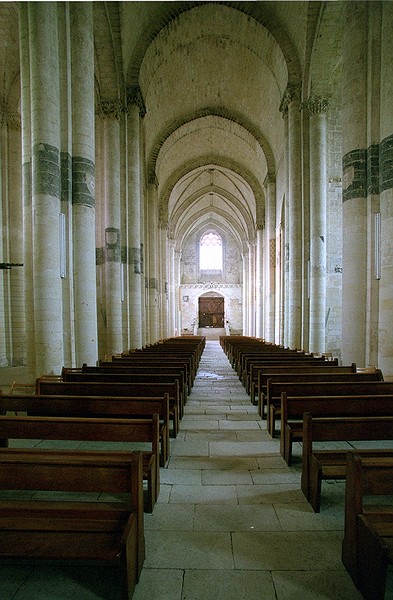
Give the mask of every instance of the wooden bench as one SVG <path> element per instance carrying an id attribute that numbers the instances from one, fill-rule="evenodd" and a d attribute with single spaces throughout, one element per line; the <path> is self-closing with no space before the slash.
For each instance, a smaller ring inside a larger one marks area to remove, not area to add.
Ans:
<path id="1" fill-rule="evenodd" d="M 388 566 L 393 564 L 393 506 L 391 502 L 387 505 L 364 503 L 365 496 L 388 495 L 393 495 L 393 457 L 366 458 L 350 452 L 347 456 L 344 533 L 342 552 L 342 560 L 349 574 L 363 596 L 367 600 L 385 600 L 385 594 L 387 571 Z"/>
<path id="2" fill-rule="evenodd" d="M 184 392 L 185 384 L 183 377 L 181 373 L 172 374 L 166 373 L 161 374 L 153 373 L 148 375 L 139 373 L 103 372 L 98 371 L 92 372 L 75 370 L 71 369 L 63 368 L 62 373 L 61 380 L 69 382 L 86 382 L 125 383 L 129 384 L 138 383 L 146 383 L 159 385 L 163 383 L 174 383 L 178 382 L 179 393 L 179 419 L 181 419 L 184 413 L 184 406 L 186 399 Z"/>
<path id="3" fill-rule="evenodd" d="M 256 395 L 258 405 L 258 396 L 259 390 L 266 393 L 267 378 L 277 375 L 287 375 L 307 373 L 356 373 L 357 371 L 355 362 L 350 365 L 338 366 L 335 361 L 322 361 L 315 359 L 309 360 L 286 361 L 274 362 L 272 361 L 268 362 L 251 364 L 250 368 L 249 383 L 249 394 L 254 405 Z"/>
<path id="4" fill-rule="evenodd" d="M 287 350 L 283 346 L 268 342 L 261 338 L 257 338 L 237 336 L 231 336 L 226 338 L 223 344 L 223 348 L 232 366 L 236 369 L 238 361 L 241 355 L 248 352 L 264 351 L 266 348 L 272 351 L 279 350 Z"/>
<path id="5" fill-rule="evenodd" d="M 257 366 L 262 364 L 274 366 L 299 365 L 311 365 L 315 366 L 320 365 L 338 366 L 338 360 L 328 361 L 323 357 L 314 357 L 308 354 L 294 353 L 287 353 L 283 354 L 278 352 L 270 354 L 266 353 L 266 357 L 264 358 L 260 356 L 255 358 L 246 357 L 244 361 L 244 367 L 241 380 L 246 389 L 247 393 L 251 393 L 251 382 L 254 381 L 256 385 L 258 381 L 256 376 L 253 372 Z"/>
<path id="6" fill-rule="evenodd" d="M 180 413 L 179 402 L 179 386 L 177 381 L 170 383 L 153 384 L 145 383 L 119 383 L 97 382 L 64 382 L 55 378 L 45 377 L 41 377 L 36 380 L 36 395 L 68 395 L 122 397 L 163 397 L 167 393 L 169 397 L 170 417 L 172 421 L 172 433 L 173 437 L 177 436 L 179 429 L 179 418 Z"/>
<path id="7" fill-rule="evenodd" d="M 160 346 L 161 347 L 152 347 L 135 350 L 129 353 L 123 353 L 119 356 L 113 356 L 112 359 L 115 363 L 116 360 L 121 361 L 137 358 L 156 359 L 163 361 L 167 360 L 170 362 L 174 360 L 187 362 L 190 372 L 190 376 L 193 382 L 194 381 L 198 366 L 198 361 L 197 356 L 193 353 L 185 352 L 184 349 L 176 350 L 170 347 Z"/>
<path id="8" fill-rule="evenodd" d="M 166 393 L 163 398 L 139 397 L 140 398 L 95 396 L 78 396 L 34 395 L 34 394 L 18 396 L 13 395 L 0 395 L 0 414 L 24 412 L 31 416 L 53 416 L 114 418 L 152 418 L 153 414 L 158 414 L 160 419 L 159 430 L 160 447 L 159 452 L 159 463 L 163 468 L 168 460 L 170 451 L 169 430 L 169 397 Z"/>
<path id="9" fill-rule="evenodd" d="M 347 393 L 346 395 L 330 396 L 312 396 L 306 397 L 288 396 L 283 391 L 281 401 L 281 417 L 280 452 L 289 466 L 292 458 L 292 446 L 295 441 L 301 442 L 303 438 L 303 413 L 310 412 L 315 417 L 340 417 L 359 416 L 363 417 L 372 416 L 393 416 L 393 391 L 388 395 L 380 394 L 360 395 Z"/>
<path id="10" fill-rule="evenodd" d="M 0 489 L 26 492 L 26 490 L 70 493 L 65 501 L 51 500 L 5 498 L 0 494 L 0 557 L 10 559 L 26 559 L 91 560 L 106 561 L 119 565 L 121 572 L 122 597 L 126 600 L 131 599 L 142 568 L 145 556 L 142 486 L 142 458 L 140 453 L 111 454 L 99 452 L 0 449 Z M 126 494 L 124 501 L 77 501 L 74 493 L 93 493 L 96 498 L 101 494 Z"/>
<path id="11" fill-rule="evenodd" d="M 249 369 L 249 373 L 244 373 L 243 385 L 245 386 L 247 392 L 251 397 L 253 403 L 258 390 L 258 374 L 260 370 L 264 370 L 271 367 L 275 370 L 280 369 L 290 368 L 294 369 L 298 367 L 303 369 L 308 366 L 315 368 L 320 367 L 326 367 L 330 368 L 338 366 L 338 359 L 334 359 L 330 361 L 323 359 L 301 355 L 301 359 L 288 356 L 277 359 L 271 356 L 254 362 L 255 361 L 250 362 Z"/>
<path id="12" fill-rule="evenodd" d="M 111 357 L 111 360 L 100 360 L 96 363 L 98 367 L 125 367 L 132 368 L 136 371 L 138 371 L 140 367 L 146 368 L 148 367 L 162 370 L 166 367 L 173 369 L 175 368 L 184 373 L 185 379 L 187 386 L 187 393 L 190 394 L 195 378 L 192 373 L 192 365 L 190 359 L 185 359 L 169 357 L 169 356 L 165 358 L 158 355 L 151 355 L 147 354 L 141 355 L 131 354 L 129 355 L 115 355 Z"/>
<path id="13" fill-rule="evenodd" d="M 370 416 L 364 417 L 351 416 L 345 417 L 315 417 L 308 412 L 303 415 L 302 471 L 301 488 L 306 498 L 310 503 L 315 512 L 320 512 L 321 496 L 321 486 L 322 480 L 344 480 L 346 473 L 346 464 L 348 448 L 330 450 L 324 449 L 316 449 L 314 443 L 330 441 L 356 441 L 360 442 L 390 440 L 392 445 L 389 453 L 393 459 L 393 416 L 379 417 Z M 382 447 L 378 449 L 357 449 L 352 451 L 366 457 L 382 455 L 387 455 L 387 450 Z M 393 406 L 393 396 L 391 402 Z"/>
<path id="14" fill-rule="evenodd" d="M 64 417 L 0 415 L 0 447 L 7 447 L 9 439 L 52 440 L 60 441 L 69 440 L 130 443 L 135 444 L 148 443 L 152 449 L 142 451 L 143 465 L 143 479 L 147 484 L 144 503 L 145 511 L 151 513 L 158 497 L 160 486 L 160 474 L 158 462 L 159 428 L 159 419 L 157 413 L 150 419 L 132 419 Z"/>
<path id="15" fill-rule="evenodd" d="M 134 362 L 134 364 L 128 362 L 122 363 L 121 361 L 113 362 L 109 362 L 101 361 L 99 365 L 93 365 L 91 366 L 84 363 L 79 371 L 83 372 L 122 373 L 136 373 L 148 376 L 152 374 L 176 374 L 180 373 L 183 380 L 184 392 L 185 397 L 186 399 L 191 392 L 192 383 L 188 375 L 187 364 L 183 363 L 172 365 L 167 362 L 147 364 L 143 361 Z"/>
<path id="16" fill-rule="evenodd" d="M 294 359 L 299 359 L 303 356 L 309 359 L 313 357 L 309 353 L 307 356 L 304 352 L 300 352 L 296 350 L 284 349 L 277 347 L 266 346 L 258 350 L 249 352 L 245 351 L 239 352 L 238 357 L 235 358 L 233 367 L 241 381 L 242 379 L 244 371 L 249 372 L 249 367 L 252 362 L 261 361 L 264 357 L 269 357 L 276 358 L 277 360 L 281 358 L 285 360 L 288 356 Z"/>
<path id="17" fill-rule="evenodd" d="M 334 375 L 322 374 L 310 375 L 306 381 L 303 377 L 295 377 L 289 381 L 278 380 L 274 378 L 268 378 L 266 389 L 266 395 L 260 396 L 260 410 L 263 411 L 266 404 L 267 429 L 273 438 L 275 434 L 275 426 L 276 418 L 280 416 L 281 406 L 281 396 L 282 392 L 286 392 L 287 396 L 324 396 L 351 395 L 356 394 L 358 395 L 391 394 L 393 389 L 391 382 L 385 382 L 378 379 L 379 375 L 378 373 L 369 374 L 365 373 L 351 373 Z M 380 390 L 374 393 L 373 388 Z"/>

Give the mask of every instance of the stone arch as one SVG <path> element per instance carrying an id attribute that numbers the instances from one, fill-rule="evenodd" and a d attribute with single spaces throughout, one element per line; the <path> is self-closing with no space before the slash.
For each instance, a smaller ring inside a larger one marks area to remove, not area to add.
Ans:
<path id="1" fill-rule="evenodd" d="M 179 168 L 172 172 L 170 176 L 163 185 L 160 191 L 159 206 L 159 213 L 160 221 L 164 223 L 168 223 L 168 203 L 170 195 L 175 185 L 181 178 L 194 169 L 209 165 L 215 165 L 224 167 L 234 172 L 248 183 L 253 192 L 256 203 L 256 221 L 260 217 L 264 215 L 265 201 L 265 196 L 263 187 L 257 177 L 244 167 L 234 163 L 225 157 L 214 155 L 201 156 L 197 159 L 183 164 Z"/>
<path id="2" fill-rule="evenodd" d="M 255 229 L 255 223 L 252 222 L 251 218 L 240 204 L 239 201 L 228 192 L 220 190 L 221 193 L 230 199 L 242 215 L 246 224 L 246 228 L 243 233 L 243 236 L 252 239 Z M 190 196 L 186 202 L 185 202 L 172 214 L 170 222 L 171 226 L 171 230 L 176 230 L 176 226 L 178 222 L 178 216 L 200 196 L 204 194 L 206 190 L 202 189 Z M 237 222 L 230 214 L 224 219 L 234 226 Z M 224 217 L 225 213 L 219 209 L 216 208 L 214 212 L 218 215 Z M 217 191 L 217 187 L 213 186 L 208 191 Z M 190 218 L 194 219 L 194 216 Z"/>
<path id="3" fill-rule="evenodd" d="M 259 129 L 255 126 L 239 112 L 230 111 L 223 107 L 219 108 L 215 107 L 204 107 L 192 114 L 184 115 L 175 121 L 169 124 L 164 131 L 160 132 L 155 141 L 150 155 L 147 159 L 147 166 L 149 181 L 154 181 L 156 176 L 156 165 L 159 152 L 164 143 L 174 132 L 187 123 L 206 116 L 214 116 L 229 120 L 237 124 L 248 132 L 256 141 L 263 151 L 267 164 L 267 170 L 270 175 L 274 175 L 276 168 L 273 153 L 270 145 Z"/>
<path id="4" fill-rule="evenodd" d="M 135 45 L 135 49 L 130 58 L 126 77 L 127 85 L 134 85 L 139 83 L 139 74 L 141 65 L 148 47 L 160 32 L 164 28 L 170 24 L 183 13 L 201 5 L 205 5 L 205 2 L 179 2 L 173 3 L 169 2 L 154 14 L 150 14 L 144 28 Z M 271 13 L 267 3 L 257 2 L 222 2 L 221 5 L 234 9 L 252 18 L 269 31 L 282 51 L 287 67 L 289 81 L 299 81 L 301 76 L 301 68 L 297 52 L 289 37 L 275 17 Z"/>

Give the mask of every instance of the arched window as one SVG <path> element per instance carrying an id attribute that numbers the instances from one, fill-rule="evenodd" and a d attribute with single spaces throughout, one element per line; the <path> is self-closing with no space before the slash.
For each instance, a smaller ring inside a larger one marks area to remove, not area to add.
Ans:
<path id="1" fill-rule="evenodd" d="M 200 270 L 218 271 L 222 271 L 223 265 L 222 239 L 220 235 L 215 232 L 210 232 L 202 235 L 200 242 Z"/>

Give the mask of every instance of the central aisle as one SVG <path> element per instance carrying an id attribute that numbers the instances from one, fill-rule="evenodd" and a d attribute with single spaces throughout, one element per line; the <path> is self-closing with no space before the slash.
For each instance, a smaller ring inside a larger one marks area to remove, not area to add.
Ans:
<path id="1" fill-rule="evenodd" d="M 279 455 L 279 439 L 272 440 L 230 364 L 217 341 L 207 341 L 193 389 L 187 403 L 177 439 L 171 441 L 171 457 L 167 468 L 161 470 L 161 493 L 153 515 L 145 515 L 146 545 L 146 562 L 134 596 L 135 600 L 316 600 L 361 600 L 341 562 L 341 548 L 343 521 L 343 483 L 331 487 L 331 492 L 324 502 L 324 510 L 318 515 L 313 513 L 300 490 L 300 462 L 289 468 Z M 301 451 L 298 446 L 295 456 Z"/>

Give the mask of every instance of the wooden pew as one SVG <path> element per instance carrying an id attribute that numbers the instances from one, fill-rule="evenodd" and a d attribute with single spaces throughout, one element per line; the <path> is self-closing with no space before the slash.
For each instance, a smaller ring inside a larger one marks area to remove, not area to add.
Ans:
<path id="1" fill-rule="evenodd" d="M 121 572 L 122 597 L 126 600 L 131 599 L 142 568 L 145 556 L 142 486 L 142 459 L 140 453 L 109 454 L 104 452 L 98 452 L 0 449 L 0 490 L 70 492 L 69 499 L 63 501 L 53 500 L 40 500 L 33 497 L 27 500 L 0 497 L 0 557 L 10 559 L 29 559 L 96 560 L 119 564 Z M 79 502 L 70 493 L 93 493 L 97 496 L 103 493 L 127 495 L 124 502 L 116 501 L 105 502 L 96 500 Z"/>
<path id="2" fill-rule="evenodd" d="M 244 371 L 249 372 L 249 367 L 252 362 L 260 361 L 263 360 L 264 356 L 279 359 L 281 358 L 285 360 L 285 358 L 290 357 L 296 359 L 302 356 L 306 356 L 309 360 L 313 355 L 307 355 L 303 352 L 297 351 L 298 350 L 283 349 L 279 347 L 265 346 L 264 347 L 254 351 L 243 351 L 239 352 L 237 357 L 235 356 L 234 364 L 233 367 L 238 375 L 240 380 L 242 380 Z"/>
<path id="3" fill-rule="evenodd" d="M 93 382 L 118 383 L 146 383 L 159 385 L 163 383 L 178 383 L 179 393 L 179 418 L 181 419 L 184 413 L 184 406 L 186 399 L 184 392 L 185 386 L 184 380 L 181 373 L 171 374 L 167 373 L 159 374 L 127 373 L 116 372 L 84 371 L 62 368 L 61 381 L 74 382 Z"/>
<path id="4" fill-rule="evenodd" d="M 285 381 L 279 376 L 267 379 L 266 394 L 260 395 L 259 400 L 260 411 L 264 410 L 266 404 L 267 429 L 273 438 L 275 434 L 275 421 L 281 410 L 281 394 L 285 391 L 288 396 L 305 396 L 309 395 L 320 396 L 332 396 L 350 394 L 367 395 L 382 394 L 390 394 L 392 388 L 388 382 L 381 381 L 379 372 L 374 373 L 324 374 L 308 375 L 306 380 L 303 375 L 299 376 L 291 376 Z M 371 391 L 375 388 L 381 390 L 385 387 L 386 391 Z M 363 385 L 370 386 L 364 388 Z M 315 386 L 314 390 L 311 386 Z M 346 385 L 350 387 L 345 388 Z"/>
<path id="5" fill-rule="evenodd" d="M 121 363 L 121 361 L 113 362 L 100 361 L 99 365 L 90 366 L 84 363 L 79 370 L 80 372 L 125 373 L 135 373 L 148 376 L 152 374 L 176 374 L 180 373 L 183 380 L 184 394 L 186 399 L 191 392 L 191 381 L 187 374 L 187 364 L 181 363 L 173 366 L 167 362 L 161 363 L 163 362 L 148 364 L 146 365 L 144 361 L 138 361 L 133 364 L 129 362 Z M 77 369 L 69 369 L 74 371 Z"/>
<path id="6" fill-rule="evenodd" d="M 292 444 L 296 441 L 303 441 L 303 413 L 310 412 L 315 417 L 343 417 L 356 416 L 360 417 L 377 416 L 393 416 L 393 389 L 389 395 L 379 394 L 362 395 L 350 394 L 334 396 L 312 396 L 306 397 L 288 396 L 283 391 L 281 401 L 281 412 L 282 416 L 280 438 L 280 452 L 289 466 L 292 458 Z"/>
<path id="7" fill-rule="evenodd" d="M 169 430 L 169 397 L 166 393 L 163 398 L 146 397 L 130 398 L 126 397 L 86 396 L 26 395 L 18 396 L 11 394 L 9 395 L 0 395 L 0 414 L 24 412 L 31 416 L 66 416 L 70 417 L 127 418 L 131 419 L 140 418 L 152 418 L 153 414 L 158 414 L 160 419 L 159 432 L 160 449 L 159 454 L 159 463 L 163 468 L 168 460 L 170 451 Z"/>
<path id="8" fill-rule="evenodd" d="M 267 346 L 273 351 L 277 349 L 285 350 L 285 348 L 269 342 L 265 342 L 264 338 L 255 338 L 247 336 L 222 336 L 220 342 L 227 357 L 232 366 L 236 369 L 238 360 L 241 354 L 245 352 L 252 352 L 260 350 L 263 351 Z"/>
<path id="9" fill-rule="evenodd" d="M 259 389 L 262 393 L 266 388 L 266 383 L 268 378 L 268 374 L 274 375 L 281 374 L 285 375 L 307 373 L 357 373 L 356 364 L 340 366 L 336 360 L 330 361 L 315 359 L 302 359 L 304 360 L 269 361 L 258 363 L 252 363 L 250 366 L 250 373 L 248 378 L 249 392 L 251 398 L 251 402 L 258 404 L 258 396 L 256 403 L 254 398 L 258 395 Z"/>
<path id="10" fill-rule="evenodd" d="M 388 440 L 392 443 L 390 452 L 382 444 L 380 449 L 356 449 L 352 451 L 362 456 L 368 457 L 389 454 L 393 459 L 393 411 L 391 416 L 363 417 L 352 416 L 344 417 L 339 416 L 329 417 L 315 417 L 308 412 L 303 415 L 302 458 L 302 469 L 301 488 L 306 498 L 310 503 L 315 512 L 320 512 L 321 496 L 321 486 L 322 480 L 344 480 L 346 473 L 347 448 L 328 450 L 315 449 L 314 443 L 330 441 L 356 441 L 363 442 L 371 440 L 377 441 Z M 393 397 L 391 397 L 391 403 L 393 408 Z M 380 402 L 382 397 L 376 397 Z M 370 402 L 374 402 L 375 396 Z"/>
<path id="11" fill-rule="evenodd" d="M 129 353 L 122 353 L 120 357 L 113 356 L 112 359 L 114 362 L 117 360 L 121 361 L 136 357 L 137 358 L 150 358 L 159 359 L 164 361 L 168 359 L 169 361 L 176 360 L 181 360 L 188 363 L 189 366 L 191 379 L 194 381 L 196 374 L 199 362 L 196 354 L 188 352 L 183 349 L 176 349 L 170 346 L 155 346 L 147 348 L 138 349 Z"/>
<path id="12" fill-rule="evenodd" d="M 152 355 L 146 354 L 131 354 L 129 355 L 115 355 L 111 357 L 111 360 L 100 360 L 96 363 L 98 367 L 128 367 L 138 372 L 141 367 L 145 368 L 149 367 L 159 369 L 160 371 L 166 368 L 173 369 L 183 372 L 187 386 L 187 393 L 190 394 L 194 381 L 194 377 L 191 370 L 192 366 L 190 358 L 163 357 L 153 354 Z"/>
<path id="13" fill-rule="evenodd" d="M 393 457 L 366 458 L 356 454 L 348 453 L 347 460 L 345 503 L 344 536 L 342 548 L 342 560 L 349 574 L 363 596 L 367 600 L 384 600 L 388 565 L 393 565 L 393 504 L 383 506 L 375 501 L 373 505 L 363 502 L 366 496 L 393 495 Z"/>
<path id="14" fill-rule="evenodd" d="M 282 365 L 284 366 L 290 363 L 297 364 L 302 364 L 319 365 L 328 364 L 333 365 L 338 364 L 338 360 L 331 361 L 327 361 L 325 357 L 315 357 L 309 354 L 294 352 L 279 352 L 278 351 L 271 353 L 265 352 L 264 354 L 250 355 L 244 355 L 242 371 L 240 378 L 247 391 L 251 384 L 251 370 L 253 366 L 267 362 L 277 366 Z"/>
<path id="15" fill-rule="evenodd" d="M 170 417 L 172 421 L 172 433 L 175 438 L 179 430 L 179 417 L 180 413 L 179 402 L 179 386 L 177 381 L 170 383 L 153 384 L 145 383 L 119 383 L 97 382 L 64 382 L 55 378 L 45 377 L 41 377 L 36 379 L 36 395 L 68 395 L 122 397 L 164 397 L 165 393 L 169 395 L 170 413 Z"/>
<path id="16" fill-rule="evenodd" d="M 159 419 L 157 413 L 150 419 L 132 419 L 64 417 L 16 416 L 0 415 L 0 447 L 7 447 L 9 439 L 54 440 L 77 440 L 84 441 L 115 442 L 148 443 L 151 447 L 150 451 L 145 450 L 142 452 L 143 480 L 147 482 L 146 497 L 144 504 L 145 511 L 151 513 L 158 497 L 160 486 L 160 474 L 158 462 L 159 428 Z"/>
<path id="17" fill-rule="evenodd" d="M 288 356 L 277 358 L 273 356 L 267 356 L 266 358 L 255 361 L 250 361 L 248 373 L 244 372 L 243 385 L 245 386 L 247 393 L 253 397 L 257 394 L 258 386 L 258 372 L 269 367 L 273 367 L 275 369 L 290 367 L 294 368 L 298 366 L 302 368 L 309 366 L 315 367 L 322 366 L 322 367 L 326 366 L 330 368 L 338 366 L 338 359 L 334 359 L 328 361 L 319 357 L 315 358 L 307 355 L 301 355 L 298 357 Z"/>
<path id="18" fill-rule="evenodd" d="M 206 336 L 183 335 L 180 337 L 171 337 L 161 341 L 154 345 L 159 346 L 163 344 L 169 347 L 175 348 L 176 350 L 183 349 L 186 351 L 194 354 L 198 363 L 199 362 L 205 347 L 206 343 Z"/>

